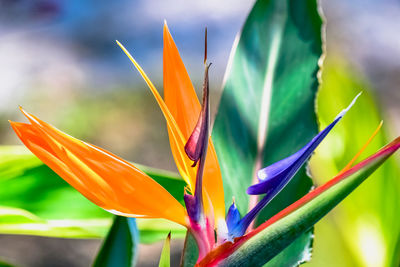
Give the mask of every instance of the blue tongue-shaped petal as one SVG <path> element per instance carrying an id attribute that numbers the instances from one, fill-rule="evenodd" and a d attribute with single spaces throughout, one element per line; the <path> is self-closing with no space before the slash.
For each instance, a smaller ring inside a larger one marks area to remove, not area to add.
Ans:
<path id="1" fill-rule="evenodd" d="M 272 189 L 277 187 L 281 181 L 285 180 L 285 178 L 289 176 L 291 170 L 290 166 L 294 166 L 299 159 L 299 154 L 304 153 L 304 148 L 294 154 L 267 167 L 262 169 L 257 173 L 258 177 L 259 183 L 251 186 L 247 189 L 247 193 L 251 195 L 264 194 L 268 192 L 272 191 Z"/>
<path id="2" fill-rule="evenodd" d="M 340 112 L 332 123 L 330 124 L 301 149 L 294 154 L 271 165 L 258 171 L 258 175 L 259 183 L 251 186 L 247 189 L 247 193 L 253 195 L 265 194 L 272 191 L 277 194 L 285 186 L 312 154 L 316 148 L 331 130 L 352 106 L 361 93 L 360 92 L 353 100 L 347 108 Z M 280 190 L 274 190 L 277 186 Z"/>
<path id="3" fill-rule="evenodd" d="M 316 148 L 331 130 L 352 106 L 360 95 L 360 92 L 353 100 L 348 107 L 340 112 L 336 117 L 333 122 L 318 134 L 306 145 L 294 154 L 271 165 L 259 171 L 258 174 L 259 183 L 251 186 L 247 189 L 247 193 L 253 195 L 266 194 L 256 206 L 251 210 L 234 226 L 228 227 L 229 233 L 231 237 L 238 237 L 244 234 L 250 224 L 261 210 L 284 188 L 310 156 Z"/>

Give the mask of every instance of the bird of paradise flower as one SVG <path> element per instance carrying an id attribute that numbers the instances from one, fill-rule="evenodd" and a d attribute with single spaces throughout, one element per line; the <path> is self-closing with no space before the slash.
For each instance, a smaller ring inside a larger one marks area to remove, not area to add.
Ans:
<path id="1" fill-rule="evenodd" d="M 134 165 L 103 149 L 69 136 L 21 108 L 22 113 L 26 116 L 30 123 L 9 122 L 20 139 L 36 156 L 93 203 L 114 214 L 128 217 L 153 218 L 163 218 L 185 226 L 193 234 L 199 249 L 198 264 L 202 266 L 216 265 L 236 250 L 247 240 L 275 222 L 283 218 L 355 172 L 379 159 L 388 157 L 400 147 L 400 139 L 398 138 L 379 152 L 353 167 L 350 167 L 360 153 L 331 181 L 311 192 L 255 229 L 248 229 L 259 212 L 287 185 L 290 180 L 308 159 L 319 144 L 345 114 L 355 102 L 358 96 L 323 130 L 298 152 L 263 169 L 258 172 L 259 183 L 250 186 L 247 190 L 248 195 L 265 195 L 245 216 L 241 217 L 234 203 L 231 204 L 226 215 L 222 179 L 217 157 L 209 131 L 210 122 L 208 76 L 209 66 L 206 61 L 207 57 L 205 52 L 205 71 L 203 89 L 203 102 L 201 106 L 166 23 L 164 29 L 163 73 L 164 77 L 164 98 L 162 98 L 144 71 L 124 47 L 117 40 L 118 44 L 131 60 L 149 87 L 161 109 L 166 120 L 172 154 L 180 174 L 187 184 L 184 195 L 185 207 L 180 204 L 168 191 Z"/>

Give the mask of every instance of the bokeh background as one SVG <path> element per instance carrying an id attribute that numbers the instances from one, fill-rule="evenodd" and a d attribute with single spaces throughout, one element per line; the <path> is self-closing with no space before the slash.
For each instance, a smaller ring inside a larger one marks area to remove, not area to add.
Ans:
<path id="1" fill-rule="evenodd" d="M 165 126 L 161 113 L 150 92 L 129 61 L 115 43 L 117 39 L 127 47 L 160 90 L 162 90 L 162 24 L 166 19 L 194 84 L 196 88 L 200 88 L 203 72 L 203 44 L 204 26 L 208 27 L 209 39 L 209 60 L 213 63 L 211 73 L 212 107 L 215 112 L 226 65 L 232 44 L 254 1 L 225 0 L 219 1 L 206 0 L 202 1 L 167 0 L 161 1 L 135 0 L 68 0 L 0 0 L 0 145 L 20 144 L 6 120 L 24 120 L 17 109 L 19 105 L 75 137 L 89 141 L 127 159 L 143 164 L 175 171 L 169 148 Z M 337 73 L 326 78 L 332 83 L 330 89 L 344 84 L 334 82 L 341 78 L 356 90 L 367 90 L 375 99 L 380 116 L 384 119 L 387 136 L 392 137 L 400 134 L 400 91 L 399 87 L 400 79 L 400 2 L 396 0 L 342 0 L 332 1 L 322 0 L 321 6 L 327 22 L 326 45 L 326 70 Z M 19 266 L 88 266 L 92 261 L 100 245 L 101 240 L 80 240 L 22 236 L 0 235 L 0 258 Z M 354 244 L 339 235 L 348 235 L 335 226 L 341 221 L 339 212 L 334 219 L 328 217 L 317 224 L 314 251 L 314 261 L 308 266 L 384 266 L 385 253 L 379 249 L 379 239 L 367 239 Z M 158 261 L 161 244 L 140 246 L 139 266 L 154 266 Z M 178 260 L 182 242 L 176 239 L 173 243 L 174 255 Z M 322 105 L 336 96 L 332 93 L 317 103 Z M 398 212 L 400 208 L 399 201 L 391 203 L 393 213 Z M 371 205 L 368 194 L 364 192 L 366 206 Z M 343 222 L 352 221 L 345 213 Z"/>

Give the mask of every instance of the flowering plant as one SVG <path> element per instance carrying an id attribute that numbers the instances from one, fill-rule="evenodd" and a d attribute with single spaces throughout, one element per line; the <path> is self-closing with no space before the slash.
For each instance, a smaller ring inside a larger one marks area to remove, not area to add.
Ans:
<path id="1" fill-rule="evenodd" d="M 198 100 L 195 91 L 167 26 L 164 26 L 164 97 L 163 99 L 144 71 L 125 48 L 118 43 L 140 73 L 152 92 L 166 120 L 172 154 L 182 179 L 186 182 L 183 205 L 162 186 L 136 166 L 99 147 L 76 139 L 60 131 L 21 108 L 29 123 L 10 122 L 12 127 L 26 147 L 55 172 L 88 199 L 105 210 L 119 216 L 138 218 L 163 218 L 185 226 L 188 232 L 182 266 L 261 266 L 267 263 L 272 264 L 277 255 L 291 254 L 296 264 L 305 260 L 310 244 L 312 226 L 352 191 L 400 147 L 400 138 L 396 139 L 375 154 L 353 166 L 360 153 L 336 176 L 327 183 L 309 192 L 310 184 L 304 166 L 316 148 L 355 103 L 358 94 L 346 109 L 342 110 L 325 129 L 315 135 L 315 121 L 313 103 L 317 86 L 317 71 L 321 53 L 321 20 L 318 14 L 315 1 L 302 1 L 304 6 L 294 14 L 290 12 L 300 4 L 284 1 L 271 4 L 267 1 L 259 0 L 250 14 L 233 51 L 227 73 L 226 82 L 211 137 L 210 123 L 209 70 L 210 66 L 207 62 L 207 45 L 205 51 L 205 68 L 202 106 Z M 161 259 L 162 264 L 168 264 L 164 254 L 169 253 L 167 248 Z M 285 198 L 284 202 L 274 204 L 272 199 Z M 294 242 L 298 244 L 295 248 L 288 246 Z M 366 144 L 372 140 L 378 129 Z M 189 251 L 194 248 L 195 255 Z M 292 264 L 288 259 L 286 265 Z"/>

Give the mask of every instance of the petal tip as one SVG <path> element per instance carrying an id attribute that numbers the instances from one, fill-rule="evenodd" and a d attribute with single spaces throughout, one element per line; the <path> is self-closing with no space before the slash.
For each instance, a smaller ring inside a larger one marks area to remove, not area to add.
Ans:
<path id="1" fill-rule="evenodd" d="M 21 112 L 25 114 L 26 112 L 20 104 L 18 107 Z"/>
<path id="2" fill-rule="evenodd" d="M 18 125 L 17 127 L 18 123 L 10 120 L 7 121 L 11 124 L 10 125 L 14 131 L 18 136 L 20 135 L 19 132 Z"/>
<path id="3" fill-rule="evenodd" d="M 168 43 L 172 41 L 170 40 L 173 39 L 168 26 L 166 19 L 164 19 L 163 34 L 164 41 L 167 41 L 168 39 Z"/>
<path id="4" fill-rule="evenodd" d="M 257 186 L 258 184 L 254 185 L 252 185 L 247 188 L 246 193 L 249 195 L 257 195 L 259 194 L 259 190 L 257 190 L 258 188 Z"/>
<path id="5" fill-rule="evenodd" d="M 355 103 L 360 96 L 362 95 L 362 90 L 361 92 L 357 94 L 348 106 L 348 107 L 343 110 L 339 113 L 335 119 L 335 120 L 344 116 L 351 108 Z"/>
<path id="6" fill-rule="evenodd" d="M 28 118 L 32 117 L 33 116 L 24 109 L 23 108 L 22 106 L 19 106 L 19 109 L 23 114 L 25 116 Z"/>

